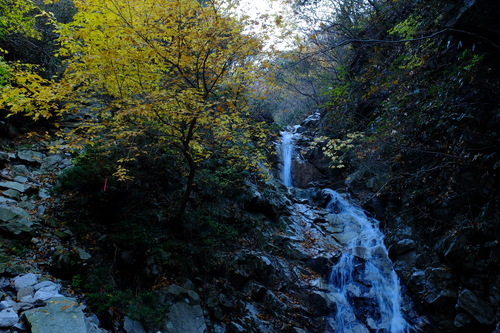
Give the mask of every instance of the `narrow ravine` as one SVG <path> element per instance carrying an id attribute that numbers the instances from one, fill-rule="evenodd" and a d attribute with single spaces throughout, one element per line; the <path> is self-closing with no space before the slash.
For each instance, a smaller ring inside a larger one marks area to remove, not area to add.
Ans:
<path id="1" fill-rule="evenodd" d="M 361 209 L 350 202 L 348 197 L 330 189 L 322 189 L 322 195 L 327 203 L 324 209 L 325 219 L 328 223 L 328 230 L 338 243 L 340 248 L 340 256 L 337 262 L 333 265 L 328 281 L 328 291 L 334 304 L 334 308 L 328 320 L 326 331 L 338 333 L 349 332 L 379 332 L 402 333 L 412 331 L 411 325 L 404 319 L 400 282 L 392 263 L 388 256 L 388 251 L 384 243 L 384 236 L 378 227 L 379 221 L 368 217 Z M 281 178 L 284 185 L 288 187 L 293 187 L 293 166 L 295 132 L 281 132 L 281 140 L 280 149 L 282 160 Z"/>

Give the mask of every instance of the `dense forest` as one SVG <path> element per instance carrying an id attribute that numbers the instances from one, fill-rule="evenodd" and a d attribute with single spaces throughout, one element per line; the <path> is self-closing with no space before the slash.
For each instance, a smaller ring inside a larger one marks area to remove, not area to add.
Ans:
<path id="1" fill-rule="evenodd" d="M 500 328 L 500 256 L 499 155 L 500 147 L 500 29 L 495 21 L 500 14 L 500 3 L 484 0 L 323 0 L 271 1 L 277 11 L 255 17 L 243 15 L 238 1 L 220 0 L 0 0 L 0 190 L 0 301 L 8 300 L 8 279 L 31 272 L 59 281 L 100 319 L 101 332 L 328 332 L 328 317 L 337 307 L 317 281 L 326 280 L 335 255 L 307 256 L 289 248 L 295 239 L 288 235 L 296 204 L 304 194 L 326 188 L 342 191 L 379 222 L 409 307 L 406 317 L 412 332 L 497 332 Z M 276 179 L 282 161 L 275 151 L 282 131 L 301 124 L 301 139 L 297 141 L 293 191 Z M 175 328 L 174 310 L 193 318 L 195 328 Z M 309 235 L 300 243 L 307 249 L 319 247 L 319 240 Z M 32 332 L 5 325 L 0 332 Z M 320 207 L 322 199 L 313 194 L 307 203 Z M 357 332 L 389 331 L 367 326 Z M 125 328 L 131 319 L 140 328 Z"/>

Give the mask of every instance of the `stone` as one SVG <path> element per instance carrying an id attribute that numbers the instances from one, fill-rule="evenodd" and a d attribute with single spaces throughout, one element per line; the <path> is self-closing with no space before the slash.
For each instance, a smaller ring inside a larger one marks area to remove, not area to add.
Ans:
<path id="1" fill-rule="evenodd" d="M 17 303 L 10 298 L 11 297 L 6 297 L 5 299 L 0 302 L 0 310 L 3 310 L 9 308 L 11 308 Z"/>
<path id="2" fill-rule="evenodd" d="M 45 199 L 49 199 L 51 196 L 48 190 L 46 189 L 41 189 L 38 194 L 39 198 L 43 200 Z"/>
<path id="3" fill-rule="evenodd" d="M 20 176 L 29 176 L 31 173 L 25 165 L 15 165 L 11 167 L 11 174 L 13 177 Z"/>
<path id="4" fill-rule="evenodd" d="M 60 286 L 55 284 L 54 285 L 48 286 L 41 288 L 35 292 L 34 297 L 33 295 L 34 300 L 42 300 L 42 301 L 50 299 L 56 297 L 63 296 L 59 294 Z"/>
<path id="5" fill-rule="evenodd" d="M 32 150 L 21 150 L 23 151 L 18 151 L 17 154 L 18 159 L 29 162 L 37 162 L 41 163 L 43 158 L 44 158 L 44 154 L 40 152 Z"/>
<path id="6" fill-rule="evenodd" d="M 431 290 L 427 296 L 426 294 L 425 300 L 428 304 L 433 306 L 435 308 L 440 308 L 453 307 L 456 301 L 457 297 L 456 293 L 454 291 L 447 289 L 442 290 Z"/>
<path id="7" fill-rule="evenodd" d="M 246 332 L 245 328 L 241 325 L 235 322 L 230 322 L 229 325 L 228 325 L 231 330 L 231 332 L 242 332 L 240 333 Z"/>
<path id="8" fill-rule="evenodd" d="M 37 209 L 37 205 L 31 200 L 29 201 L 25 200 L 18 203 L 18 207 L 22 208 L 26 210 L 35 210 Z"/>
<path id="9" fill-rule="evenodd" d="M 33 230 L 34 222 L 30 220 L 31 218 L 30 214 L 25 210 L 19 207 L 11 206 L 4 204 L 0 204 L 0 229 L 11 233 L 17 235 L 24 233 L 31 233 Z"/>
<path id="10" fill-rule="evenodd" d="M 59 291 L 60 287 L 61 286 L 51 281 L 46 280 L 38 283 L 34 285 L 34 290 L 37 291 L 43 288 L 57 288 Z"/>
<path id="11" fill-rule="evenodd" d="M 272 312 L 277 314 L 281 314 L 285 313 L 288 308 L 286 304 L 282 301 L 281 301 L 279 297 L 269 290 L 266 291 L 264 298 L 264 303 Z"/>
<path id="12" fill-rule="evenodd" d="M 467 289 L 463 289 L 458 296 L 457 308 L 462 309 L 478 322 L 485 325 L 490 325 L 494 323 L 496 314 L 494 308 L 487 302 L 483 300 L 478 298 L 473 292 Z"/>
<path id="13" fill-rule="evenodd" d="M 460 328 L 462 328 L 466 326 L 472 322 L 471 318 L 469 315 L 462 313 L 460 313 L 456 315 L 454 322 L 455 327 Z"/>
<path id="14" fill-rule="evenodd" d="M 0 161 L 5 162 L 9 161 L 11 158 L 9 154 L 9 153 L 1 151 L 0 152 Z"/>
<path id="15" fill-rule="evenodd" d="M 74 248 L 78 254 L 80 259 L 85 261 L 86 260 L 90 259 L 92 256 L 82 248 L 78 247 L 75 246 Z"/>
<path id="16" fill-rule="evenodd" d="M 146 333 L 146 331 L 141 323 L 137 321 L 133 320 L 127 316 L 125 316 L 124 320 L 123 329 L 128 333 Z"/>
<path id="17" fill-rule="evenodd" d="M 27 327 L 21 322 L 19 322 L 12 326 L 11 330 L 14 332 L 25 332 L 27 331 Z"/>
<path id="18" fill-rule="evenodd" d="M 15 182 L 22 183 L 26 183 L 28 182 L 28 178 L 24 176 L 16 176 L 14 179 Z"/>
<path id="19" fill-rule="evenodd" d="M 16 218 L 29 218 L 31 217 L 29 213 L 23 209 L 16 207 L 12 207 L 4 205 L 0 205 L 0 221 L 9 222 Z"/>
<path id="20" fill-rule="evenodd" d="M 56 155 L 51 155 L 43 159 L 42 163 L 41 168 L 45 169 L 49 169 L 53 168 L 59 164 L 63 161 L 64 157 L 58 154 L 54 154 Z"/>
<path id="21" fill-rule="evenodd" d="M 0 327 L 4 328 L 8 328 L 14 326 L 19 321 L 19 317 L 15 311 L 11 308 L 8 308 L 1 311 L 0 312 Z"/>
<path id="22" fill-rule="evenodd" d="M 3 195 L 4 195 L 10 198 L 15 199 L 20 199 L 20 192 L 14 189 L 9 189 L 5 191 L 4 190 Z"/>
<path id="23" fill-rule="evenodd" d="M 176 302 L 170 307 L 164 327 L 166 333 L 183 333 L 187 332 L 194 333 L 207 333 L 207 327 L 203 315 L 203 311 L 200 305 L 191 305 L 184 302 Z"/>
<path id="24" fill-rule="evenodd" d="M 17 202 L 18 201 L 14 200 L 1 196 L 0 197 L 0 205 L 8 206 L 16 204 Z"/>
<path id="25" fill-rule="evenodd" d="M 29 185 L 13 181 L 4 181 L 0 182 L 0 187 L 4 188 L 11 189 L 15 190 L 21 193 L 23 193 L 27 191 L 27 190 L 32 187 Z"/>
<path id="26" fill-rule="evenodd" d="M 23 315 L 28 324 L 31 328 L 31 333 L 87 333 L 92 332 L 91 327 L 84 315 L 83 311 L 78 307 L 78 303 L 74 298 L 56 297 L 48 301 L 46 306 L 25 311 Z"/>
<path id="27" fill-rule="evenodd" d="M 25 302 L 29 302 L 30 299 L 26 298 L 27 297 L 32 298 L 32 296 L 34 292 L 34 288 L 31 286 L 27 286 L 19 289 L 17 293 L 17 299 L 20 301 Z"/>
<path id="28" fill-rule="evenodd" d="M 33 273 L 30 273 L 14 278 L 14 285 L 17 291 L 18 291 L 22 288 L 34 286 L 38 281 L 38 276 Z"/>
<path id="29" fill-rule="evenodd" d="M 405 254 L 415 249 L 416 244 L 414 243 L 416 242 L 411 239 L 402 239 L 397 242 L 389 247 L 389 257 L 393 259 L 397 257 L 398 256 Z"/>

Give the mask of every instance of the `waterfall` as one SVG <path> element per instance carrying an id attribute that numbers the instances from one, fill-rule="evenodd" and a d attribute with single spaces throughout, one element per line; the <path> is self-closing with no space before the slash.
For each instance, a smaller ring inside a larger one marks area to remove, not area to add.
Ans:
<path id="1" fill-rule="evenodd" d="M 323 194 L 328 199 L 326 219 L 335 234 L 334 236 L 343 249 L 338 261 L 331 270 L 328 283 L 329 294 L 335 305 L 335 310 L 328 319 L 327 332 L 341 333 L 368 332 L 391 333 L 408 333 L 413 329 L 403 317 L 401 289 L 399 279 L 388 256 L 388 251 L 384 243 L 384 236 L 378 226 L 379 222 L 367 216 L 362 209 L 352 204 L 342 195 L 330 189 L 324 189 Z M 282 161 L 281 178 L 284 185 L 288 187 L 293 187 L 292 164 L 295 142 L 300 135 L 298 130 L 301 126 L 297 126 L 291 130 L 281 132 L 281 142 L 279 146 Z"/>
<path id="2" fill-rule="evenodd" d="M 337 310 L 330 320 L 330 325 L 335 333 L 366 331 L 366 327 L 377 332 L 403 333 L 410 331 L 410 326 L 403 318 L 401 306 L 400 282 L 389 258 L 387 249 L 383 242 L 384 236 L 378 227 L 378 220 L 367 217 L 361 209 L 349 203 L 345 198 L 335 191 L 327 189 L 322 191 L 331 198 L 326 208 L 332 213 L 332 220 L 343 225 L 343 235 L 344 249 L 339 260 L 331 271 L 329 284 L 336 303 Z M 361 306 L 365 311 L 360 313 Z M 365 306 L 368 301 L 370 306 Z M 362 307 L 359 303 L 364 303 Z"/>
<path id="3" fill-rule="evenodd" d="M 288 187 L 293 187 L 292 172 L 292 161 L 294 145 L 294 133 L 286 131 L 282 131 L 281 134 L 281 143 L 280 147 L 283 166 L 281 172 L 281 179 L 284 185 Z"/>

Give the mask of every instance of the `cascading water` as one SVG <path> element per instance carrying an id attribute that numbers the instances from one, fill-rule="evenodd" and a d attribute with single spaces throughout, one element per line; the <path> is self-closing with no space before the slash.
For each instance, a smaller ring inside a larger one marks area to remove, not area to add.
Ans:
<path id="1" fill-rule="evenodd" d="M 337 192 L 328 189 L 323 192 L 331 197 L 327 209 L 336 216 L 337 223 L 343 224 L 344 244 L 344 249 L 338 262 L 332 269 L 329 282 L 337 306 L 337 310 L 331 321 L 332 332 L 336 333 L 366 331 L 366 327 L 377 332 L 403 333 L 409 332 L 411 328 L 402 316 L 400 285 L 399 280 L 388 257 L 388 252 L 383 242 L 384 236 L 378 228 L 378 221 L 367 217 L 361 209 L 351 204 Z M 370 302 L 370 306 L 362 306 L 358 304 Z M 359 309 L 363 307 L 363 313 L 360 313 Z"/>
<path id="2" fill-rule="evenodd" d="M 369 217 L 359 208 L 348 202 L 345 197 L 330 189 L 326 189 L 322 192 L 330 198 L 327 207 L 331 224 L 342 231 L 339 241 L 343 248 L 342 253 L 336 265 L 332 268 L 329 280 L 329 288 L 337 310 L 330 316 L 328 332 L 342 333 L 361 332 L 377 332 L 400 333 L 410 332 L 413 328 L 403 319 L 401 294 L 399 279 L 388 256 L 388 252 L 383 242 L 384 236 L 378 227 L 378 221 Z M 285 131 L 281 133 L 281 143 L 280 148 L 283 166 L 281 173 L 281 180 L 286 187 L 293 187 L 292 170 L 292 162 L 296 128 L 293 132 Z"/>
<path id="3" fill-rule="evenodd" d="M 284 185 L 288 187 L 293 187 L 292 172 L 292 160 L 294 141 L 294 133 L 286 131 L 282 131 L 281 134 L 281 154 L 283 166 L 281 172 L 281 179 Z"/>

